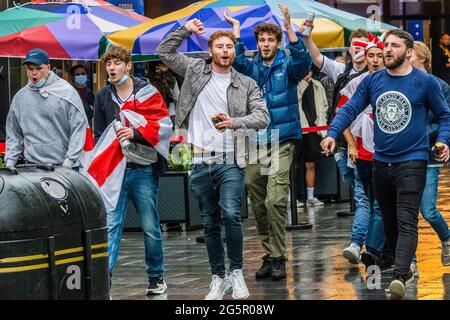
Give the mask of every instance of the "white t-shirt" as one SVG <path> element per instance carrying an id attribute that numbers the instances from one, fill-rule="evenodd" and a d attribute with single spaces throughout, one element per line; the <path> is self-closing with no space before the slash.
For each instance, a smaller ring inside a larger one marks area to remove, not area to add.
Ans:
<path id="1" fill-rule="evenodd" d="M 330 77 L 333 81 L 333 83 L 336 83 L 337 79 L 341 73 L 342 74 L 345 71 L 346 65 L 342 63 L 333 60 L 325 56 L 324 55 L 324 59 L 322 67 L 320 71 L 321 72 Z M 357 73 L 358 71 L 353 68 L 352 68 L 350 72 L 350 75 Z"/>
<path id="2" fill-rule="evenodd" d="M 221 113 L 229 114 L 227 96 L 227 90 L 231 82 L 231 73 L 225 74 L 220 74 L 213 71 L 211 78 L 200 93 L 189 117 L 189 124 L 187 141 L 195 146 L 204 150 L 222 153 L 232 153 L 234 149 L 232 131 L 228 129 L 223 132 L 219 132 L 214 125 L 211 118 L 214 114 Z"/>
<path id="3" fill-rule="evenodd" d="M 176 114 L 176 102 L 178 101 L 180 92 L 179 87 L 176 81 L 175 80 L 175 85 L 173 89 L 171 89 L 172 99 L 173 97 L 174 102 L 171 102 L 168 107 L 169 115 L 170 116 L 175 116 Z"/>

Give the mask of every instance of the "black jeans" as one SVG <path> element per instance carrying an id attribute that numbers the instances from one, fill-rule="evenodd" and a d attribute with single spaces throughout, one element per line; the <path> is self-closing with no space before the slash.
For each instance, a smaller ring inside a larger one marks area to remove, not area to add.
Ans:
<path id="1" fill-rule="evenodd" d="M 418 216 L 422 195 L 425 185 L 426 179 L 427 161 L 416 160 L 399 163 L 386 163 L 374 161 L 374 183 L 377 197 L 383 217 L 383 222 L 388 243 L 395 260 L 394 276 L 398 276 L 407 277 L 411 263 L 417 247 L 418 237 Z"/>

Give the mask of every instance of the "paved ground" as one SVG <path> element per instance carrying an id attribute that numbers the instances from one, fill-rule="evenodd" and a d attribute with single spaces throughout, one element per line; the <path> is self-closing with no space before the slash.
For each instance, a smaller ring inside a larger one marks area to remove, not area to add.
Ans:
<path id="1" fill-rule="evenodd" d="M 308 219 L 313 225 L 313 229 L 289 231 L 287 235 L 288 256 L 287 269 L 288 275 L 286 280 L 277 282 L 269 280 L 256 281 L 254 274 L 260 265 L 260 258 L 263 254 L 256 232 L 255 222 L 252 217 L 245 221 L 244 256 L 245 261 L 244 274 L 252 299 L 282 300 L 297 299 L 386 299 L 384 292 L 391 275 L 390 271 L 382 273 L 382 289 L 369 290 L 365 282 L 366 274 L 363 266 L 352 266 L 342 256 L 342 251 L 348 243 L 351 228 L 352 218 L 338 218 L 334 211 L 347 208 L 349 204 L 327 204 L 324 208 L 299 212 L 302 219 Z M 168 299 L 191 300 L 203 299 L 207 293 L 210 281 L 210 273 L 205 246 L 196 242 L 196 237 L 202 234 L 201 230 L 184 232 L 172 231 L 164 232 L 167 294 L 155 297 L 146 297 L 145 292 L 147 282 L 143 257 L 143 241 L 140 233 L 125 233 L 118 262 L 113 279 L 112 294 L 113 299 Z M 419 244 L 417 253 L 420 278 L 407 290 L 406 300 L 450 299 L 450 267 L 442 267 L 440 259 L 441 243 L 427 222 L 421 219 L 419 225 Z M 447 221 L 450 221 L 450 168 L 444 168 L 441 173 L 438 206 Z"/>

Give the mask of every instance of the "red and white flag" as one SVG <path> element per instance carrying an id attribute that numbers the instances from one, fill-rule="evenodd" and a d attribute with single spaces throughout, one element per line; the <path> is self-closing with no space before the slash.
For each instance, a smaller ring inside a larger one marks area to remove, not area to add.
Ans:
<path id="1" fill-rule="evenodd" d="M 169 116 L 168 110 L 161 95 L 154 86 L 148 85 L 141 89 L 129 100 L 124 103 L 120 103 L 112 94 L 114 102 L 118 104 L 120 108 L 119 114 L 123 124 L 128 127 L 136 129 L 148 143 L 150 143 L 163 157 L 167 158 L 169 153 L 170 137 L 172 134 L 172 123 Z M 83 160 L 81 173 L 97 186 L 100 192 L 107 211 L 111 211 L 115 209 L 119 198 L 126 167 L 126 159 L 122 152 L 122 150 L 113 127 L 111 123 L 106 129 L 92 151 L 87 153 Z"/>

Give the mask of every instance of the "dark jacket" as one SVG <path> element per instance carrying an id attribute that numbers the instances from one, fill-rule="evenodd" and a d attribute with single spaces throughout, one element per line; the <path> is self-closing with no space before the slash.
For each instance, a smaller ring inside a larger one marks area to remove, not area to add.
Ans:
<path id="1" fill-rule="evenodd" d="M 271 121 L 268 128 L 269 134 L 268 139 L 270 139 L 270 131 L 273 129 L 279 129 L 279 139 L 280 143 L 293 139 L 301 140 L 301 127 L 298 106 L 297 87 L 299 83 L 307 74 L 311 67 L 311 58 L 303 41 L 301 34 L 297 33 L 299 40 L 289 44 L 290 55 L 285 54 L 283 50 L 279 49 L 276 58 L 270 67 L 265 66 L 259 52 L 254 58 L 249 58 L 245 56 L 245 49 L 242 40 L 238 38 L 236 46 L 236 57 L 233 67 L 238 71 L 254 79 L 260 88 L 266 101 Z"/>
<path id="2" fill-rule="evenodd" d="M 93 111 L 90 107 L 95 105 L 95 96 L 92 91 L 88 88 L 87 87 L 85 88 L 86 92 L 86 100 L 84 100 L 82 96 L 81 91 L 78 87 L 74 86 L 74 87 L 79 94 L 82 100 L 85 112 L 91 126 L 91 121 L 93 117 Z"/>
<path id="3" fill-rule="evenodd" d="M 94 138 L 96 143 L 98 141 L 105 130 L 115 119 L 118 119 L 119 111 L 119 107 L 113 100 L 111 96 L 112 91 L 115 95 L 116 93 L 115 87 L 111 84 L 104 87 L 97 92 L 95 97 L 94 118 Z M 168 168 L 167 161 L 162 156 L 158 154 L 158 161 L 152 165 L 155 173 L 158 177 L 164 175 Z M 133 94 L 135 94 L 144 87 L 151 84 L 139 78 L 132 77 L 134 86 L 133 90 Z M 145 145 L 150 145 L 135 128 L 133 129 L 134 137 L 131 141 Z"/>

